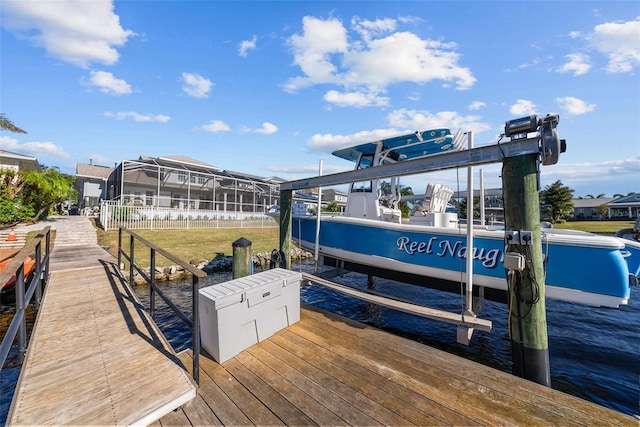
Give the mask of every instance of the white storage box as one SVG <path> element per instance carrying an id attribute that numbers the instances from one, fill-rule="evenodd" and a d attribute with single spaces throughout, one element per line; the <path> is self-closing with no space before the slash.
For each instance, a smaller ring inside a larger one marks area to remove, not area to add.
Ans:
<path id="1" fill-rule="evenodd" d="M 233 357 L 248 347 L 269 337 L 278 331 L 300 320 L 300 283 L 302 279 L 301 273 L 279 268 L 277 268 L 241 278 L 199 289 L 199 312 L 202 347 L 217 361 L 221 363 Z"/>

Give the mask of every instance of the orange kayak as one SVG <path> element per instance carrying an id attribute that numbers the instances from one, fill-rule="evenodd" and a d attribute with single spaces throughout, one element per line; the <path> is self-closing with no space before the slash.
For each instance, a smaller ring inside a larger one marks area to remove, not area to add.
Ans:
<path id="1" fill-rule="evenodd" d="M 27 278 L 35 269 L 35 260 L 31 255 L 25 259 L 24 266 L 24 274 Z M 16 284 L 16 275 L 14 274 L 11 279 L 2 286 L 2 290 L 5 290 Z M 13 260 L 13 256 L 0 262 L 0 272 Z"/>

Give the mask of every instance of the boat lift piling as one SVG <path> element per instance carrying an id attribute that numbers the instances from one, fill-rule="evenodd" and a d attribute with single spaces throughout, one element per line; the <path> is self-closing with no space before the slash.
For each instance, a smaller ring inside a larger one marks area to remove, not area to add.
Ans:
<path id="1" fill-rule="evenodd" d="M 507 238 L 508 247 L 505 257 L 514 257 L 523 261 L 520 265 L 524 269 L 514 268 L 508 272 L 509 307 L 509 334 L 512 345 L 513 374 L 549 387 L 551 387 L 545 302 L 545 285 L 540 228 L 539 199 L 537 184 L 537 169 L 538 157 L 533 155 L 504 159 L 503 178 L 505 210 L 505 229 L 511 238 Z"/>
<path id="2" fill-rule="evenodd" d="M 516 272 L 530 274 L 526 279 L 520 274 L 518 287 L 513 287 L 517 293 L 509 294 L 519 301 L 511 307 L 510 329 L 513 345 L 514 374 L 521 376 L 549 387 L 548 341 L 545 315 L 543 261 L 539 221 L 538 164 L 551 165 L 557 163 L 560 153 L 565 151 L 565 141 L 559 138 L 556 128 L 560 118 L 556 115 L 548 115 L 539 121 L 536 115 L 505 122 L 505 136 L 511 137 L 511 141 L 466 150 L 446 152 L 435 155 L 380 166 L 286 182 L 280 185 L 280 249 L 284 254 L 285 267 L 289 269 L 292 229 L 292 196 L 294 190 L 401 176 L 502 162 L 504 169 L 502 173 L 506 221 L 505 243 L 511 252 L 505 255 L 505 267 L 511 279 Z M 537 289 L 537 299 L 529 297 L 534 281 Z M 460 324 L 467 327 L 471 326 L 463 314 Z M 467 188 L 471 198 L 471 210 L 473 205 L 473 188 Z M 471 314 L 473 307 L 467 302 L 466 310 Z M 467 254 L 472 256 L 473 250 L 469 249 Z M 440 314 L 445 322 L 445 313 Z M 473 321 L 482 323 L 482 318 Z"/>

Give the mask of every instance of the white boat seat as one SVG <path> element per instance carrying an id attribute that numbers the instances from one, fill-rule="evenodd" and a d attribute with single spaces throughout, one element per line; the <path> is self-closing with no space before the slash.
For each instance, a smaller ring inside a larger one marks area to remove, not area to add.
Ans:
<path id="1" fill-rule="evenodd" d="M 454 193 L 453 189 L 441 184 L 436 184 L 428 183 L 423 204 L 423 209 L 427 212 L 442 213 L 446 211 L 447 205 Z"/>

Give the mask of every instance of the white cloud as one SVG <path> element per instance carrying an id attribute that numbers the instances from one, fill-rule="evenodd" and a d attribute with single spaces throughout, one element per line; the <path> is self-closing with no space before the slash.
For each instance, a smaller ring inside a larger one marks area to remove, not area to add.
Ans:
<path id="1" fill-rule="evenodd" d="M 182 74 L 182 78 L 184 85 L 182 88 L 184 92 L 193 97 L 200 98 L 206 98 L 213 84 L 210 80 L 198 74 L 183 72 Z"/>
<path id="2" fill-rule="evenodd" d="M 640 65 L 640 16 L 634 20 L 625 22 L 613 22 L 597 25 L 591 33 L 586 38 L 590 45 L 596 49 L 600 53 L 608 56 L 609 60 L 607 67 L 607 71 L 612 73 L 625 72 L 630 72 Z"/>
<path id="3" fill-rule="evenodd" d="M 130 94 L 132 92 L 131 87 L 125 80 L 115 78 L 112 73 L 101 71 L 91 71 L 89 80 L 91 85 L 99 87 L 101 92 L 116 95 Z"/>
<path id="4" fill-rule="evenodd" d="M 516 103 L 510 107 L 509 111 L 512 115 L 517 116 L 523 116 L 537 113 L 536 112 L 536 105 L 531 101 L 522 99 L 518 99 Z"/>
<path id="5" fill-rule="evenodd" d="M 577 76 L 585 74 L 589 71 L 591 67 L 590 60 L 589 56 L 585 54 L 578 53 L 574 54 L 570 54 L 564 56 L 568 61 L 561 67 L 556 70 L 562 73 L 573 72 L 573 76 Z"/>
<path id="6" fill-rule="evenodd" d="M 25 39 L 43 48 L 52 56 L 81 67 L 88 67 L 90 63 L 114 64 L 119 60 L 119 54 L 115 47 L 123 46 L 135 33 L 122 27 L 118 16 L 114 12 L 113 1 L 59 0 L 55 1 L 2 1 L 2 26 L 13 33 L 19 38 Z"/>
<path id="7" fill-rule="evenodd" d="M 377 140 L 387 138 L 401 134 L 402 132 L 396 129 L 377 129 L 372 131 L 362 131 L 354 134 L 348 135 L 318 134 L 313 135 L 307 142 L 307 146 L 310 150 L 318 152 L 327 152 L 329 153 L 337 149 L 348 146 Z"/>
<path id="8" fill-rule="evenodd" d="M 149 114 L 141 114 L 133 111 L 129 112 L 117 112 L 115 113 L 108 111 L 103 114 L 107 117 L 116 118 L 114 119 L 123 120 L 127 118 L 130 118 L 137 122 L 160 122 L 162 123 L 170 121 L 170 116 L 163 115 L 159 114 L 155 115 Z"/>
<path id="9" fill-rule="evenodd" d="M 382 19 L 378 19 L 374 21 L 367 20 L 356 16 L 352 18 L 351 23 L 352 27 L 361 37 L 365 42 L 369 42 L 372 38 L 381 36 L 396 30 L 396 20 L 388 18 Z"/>
<path id="10" fill-rule="evenodd" d="M 468 109 L 473 111 L 482 108 L 486 107 L 486 103 L 485 103 L 481 101 L 474 101 L 469 105 Z"/>
<path id="11" fill-rule="evenodd" d="M 557 97 L 556 101 L 560 106 L 567 114 L 574 115 L 579 115 L 591 112 L 595 109 L 596 105 L 594 104 L 590 104 L 580 99 L 573 97 Z"/>
<path id="12" fill-rule="evenodd" d="M 480 121 L 479 116 L 462 116 L 454 112 L 441 112 L 434 114 L 424 111 L 400 109 L 388 114 L 387 119 L 391 127 L 386 129 L 377 129 L 370 131 L 362 131 L 350 135 L 314 134 L 307 142 L 307 147 L 312 151 L 329 153 L 335 150 L 348 146 L 392 137 L 418 130 L 425 130 L 437 128 L 450 128 L 454 132 L 458 129 L 479 133 L 490 129 L 489 125 Z"/>
<path id="13" fill-rule="evenodd" d="M 303 20 L 302 34 L 295 34 L 288 39 L 296 63 L 304 74 L 290 79 L 283 86 L 285 90 L 292 92 L 318 84 L 332 84 L 345 88 L 341 96 L 338 90 L 329 91 L 324 99 L 333 100 L 340 105 L 385 105 L 378 96 L 368 95 L 369 104 L 363 103 L 362 94 L 384 93 L 389 84 L 410 82 L 422 85 L 438 79 L 448 85 L 452 83 L 460 90 L 471 88 L 476 80 L 469 69 L 458 65 L 460 56 L 455 50 L 457 44 L 421 38 L 411 32 L 395 32 L 396 21 L 391 19 L 363 20 L 357 17 L 352 20 L 354 32 L 350 35 L 341 22 L 333 18 L 325 20 L 307 16 Z M 354 94 L 359 94 L 360 98 L 354 102 Z"/>
<path id="14" fill-rule="evenodd" d="M 241 42 L 239 46 L 239 56 L 244 57 L 246 57 L 249 50 L 253 50 L 256 49 L 257 36 L 255 34 L 252 39 L 253 40 L 246 40 Z"/>
<path id="15" fill-rule="evenodd" d="M 63 148 L 49 141 L 45 142 L 40 142 L 36 141 L 20 144 L 17 139 L 11 137 L 3 136 L 0 139 L 0 149 L 25 154 L 30 154 L 36 156 L 44 156 L 49 155 L 63 158 L 67 158 L 71 157 L 70 154 L 66 153 Z"/>
<path id="16" fill-rule="evenodd" d="M 400 109 L 392 112 L 386 117 L 391 126 L 412 130 L 425 130 L 437 128 L 450 128 L 454 132 L 458 129 L 465 131 L 471 131 L 478 133 L 488 130 L 491 128 L 488 124 L 481 122 L 480 117 L 472 115 L 464 116 L 452 111 L 444 111 L 433 114 L 429 111 Z"/>
<path id="17" fill-rule="evenodd" d="M 230 131 L 230 127 L 227 124 L 220 120 L 211 120 L 209 124 L 201 126 L 201 129 L 212 133 L 225 132 Z"/>
<path id="18" fill-rule="evenodd" d="M 341 107 L 355 107 L 378 106 L 387 106 L 389 102 L 389 98 L 379 96 L 375 93 L 351 92 L 344 92 L 342 93 L 335 90 L 329 90 L 324 96 L 325 101 Z"/>
<path id="19" fill-rule="evenodd" d="M 277 126 L 273 125 L 273 124 L 268 122 L 264 122 L 261 128 L 255 129 L 253 132 L 267 135 L 276 133 L 278 130 Z"/>
<path id="20" fill-rule="evenodd" d="M 288 40 L 294 54 L 294 63 L 299 66 L 306 77 L 291 78 L 284 88 L 292 91 L 319 83 L 338 82 L 339 79 L 335 76 L 336 68 L 331 61 L 330 55 L 344 53 L 348 50 L 347 32 L 340 21 L 336 19 L 321 20 L 307 15 L 303 19 L 303 35 L 295 34 Z"/>
<path id="21" fill-rule="evenodd" d="M 575 195 L 597 194 L 603 192 L 610 196 L 619 192 L 625 194 L 631 191 L 639 191 L 631 183 L 638 183 L 638 170 L 640 170 L 640 157 L 632 157 L 621 160 L 611 160 L 600 162 L 562 163 L 562 168 L 542 168 L 542 175 L 543 180 L 550 183 L 561 180 L 564 185 L 576 190 Z"/>

